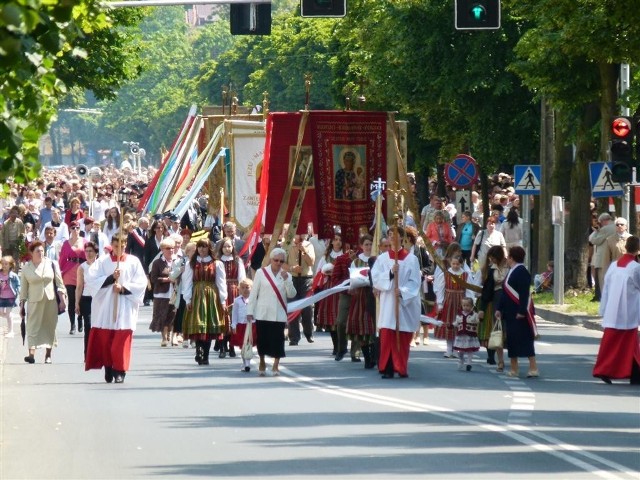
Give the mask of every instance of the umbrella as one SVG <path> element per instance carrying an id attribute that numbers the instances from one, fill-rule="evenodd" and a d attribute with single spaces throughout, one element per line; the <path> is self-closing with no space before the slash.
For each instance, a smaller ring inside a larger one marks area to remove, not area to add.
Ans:
<path id="1" fill-rule="evenodd" d="M 23 305 L 20 310 L 21 321 L 20 328 L 23 344 L 24 346 L 26 334 L 26 323 L 25 318 L 26 320 L 26 314 L 24 305 Z"/>

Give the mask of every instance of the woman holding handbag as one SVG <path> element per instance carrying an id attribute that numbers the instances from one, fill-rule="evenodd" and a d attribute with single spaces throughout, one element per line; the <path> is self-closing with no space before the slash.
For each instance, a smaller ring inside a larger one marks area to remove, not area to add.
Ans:
<path id="1" fill-rule="evenodd" d="M 509 271 L 509 267 L 505 256 L 503 247 L 499 246 L 492 246 L 487 253 L 487 262 L 482 272 L 482 292 L 478 304 L 478 316 L 481 321 L 478 330 L 478 338 L 482 346 L 486 347 L 488 356 L 487 363 L 491 365 L 496 364 L 495 355 L 497 352 L 498 360 L 497 372 L 503 372 L 504 366 L 504 351 L 503 347 L 494 349 L 489 347 L 489 340 L 493 331 L 499 328 L 503 331 L 501 322 L 494 318 L 494 310 L 499 301 L 503 291 L 503 283 Z"/>
<path id="2" fill-rule="evenodd" d="M 282 267 L 285 262 L 286 252 L 281 248 L 274 248 L 270 253 L 270 265 L 257 271 L 254 278 L 254 284 L 249 299 L 247 310 L 247 323 L 256 322 L 258 354 L 260 358 L 259 371 L 259 376 L 266 376 L 265 356 L 270 356 L 274 358 L 272 372 L 274 376 L 279 376 L 279 360 L 285 356 L 284 346 L 285 338 L 284 331 L 287 320 L 287 313 L 286 306 L 288 297 L 294 297 L 296 293 L 291 276 Z"/>
<path id="3" fill-rule="evenodd" d="M 36 241 L 29 246 L 32 260 L 23 266 L 20 276 L 20 306 L 22 311 L 26 304 L 26 336 L 28 344 L 28 354 L 24 359 L 26 363 L 35 364 L 35 349 L 44 347 L 46 351 L 45 356 L 45 363 L 52 364 L 51 357 L 52 347 L 57 344 L 56 331 L 59 311 L 66 309 L 66 290 L 59 270 L 53 262 L 44 256 L 44 246 L 42 242 Z"/>

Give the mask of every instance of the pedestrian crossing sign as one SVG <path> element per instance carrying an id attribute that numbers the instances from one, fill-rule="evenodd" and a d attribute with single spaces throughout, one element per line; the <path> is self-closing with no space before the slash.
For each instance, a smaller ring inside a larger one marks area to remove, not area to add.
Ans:
<path id="1" fill-rule="evenodd" d="M 615 196 L 623 196 L 623 188 L 621 184 L 612 180 L 611 164 L 607 162 L 591 162 L 589 165 L 592 192 L 592 197 L 597 198 Z"/>
<path id="2" fill-rule="evenodd" d="M 514 168 L 514 189 L 516 194 L 539 195 L 541 186 L 541 165 L 516 165 Z"/>

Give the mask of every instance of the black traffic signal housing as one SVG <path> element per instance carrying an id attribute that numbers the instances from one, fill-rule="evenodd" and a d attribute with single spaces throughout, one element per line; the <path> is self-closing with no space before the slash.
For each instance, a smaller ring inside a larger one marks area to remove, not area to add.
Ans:
<path id="1" fill-rule="evenodd" d="M 346 0 L 301 0 L 300 5 L 302 17 L 344 17 L 346 14 Z"/>
<path id="2" fill-rule="evenodd" d="M 455 0 L 455 28 L 458 30 L 482 30 L 499 29 L 501 26 L 501 9 L 500 0 Z"/>
<path id="3" fill-rule="evenodd" d="M 263 3 L 257 4 L 253 3 L 235 3 L 230 5 L 230 31 L 232 35 L 269 35 L 271 32 L 271 3 Z"/>
<path id="4" fill-rule="evenodd" d="M 616 116 L 611 119 L 610 127 L 611 139 L 611 144 L 610 148 L 612 167 L 611 165 L 612 181 L 620 183 L 628 183 L 632 181 L 632 170 L 634 162 L 633 157 L 633 150 L 634 129 L 631 117 L 621 116 Z"/>

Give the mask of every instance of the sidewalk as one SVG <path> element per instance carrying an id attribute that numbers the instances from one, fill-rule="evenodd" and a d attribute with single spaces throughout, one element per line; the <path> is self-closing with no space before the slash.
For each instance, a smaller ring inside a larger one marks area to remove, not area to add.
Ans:
<path id="1" fill-rule="evenodd" d="M 535 305 L 536 315 L 547 321 L 569 325 L 580 326 L 589 329 L 603 331 L 602 323 L 602 318 L 598 316 L 587 315 L 587 314 L 576 312 L 566 313 L 567 305 L 543 305 L 541 306 Z"/>

